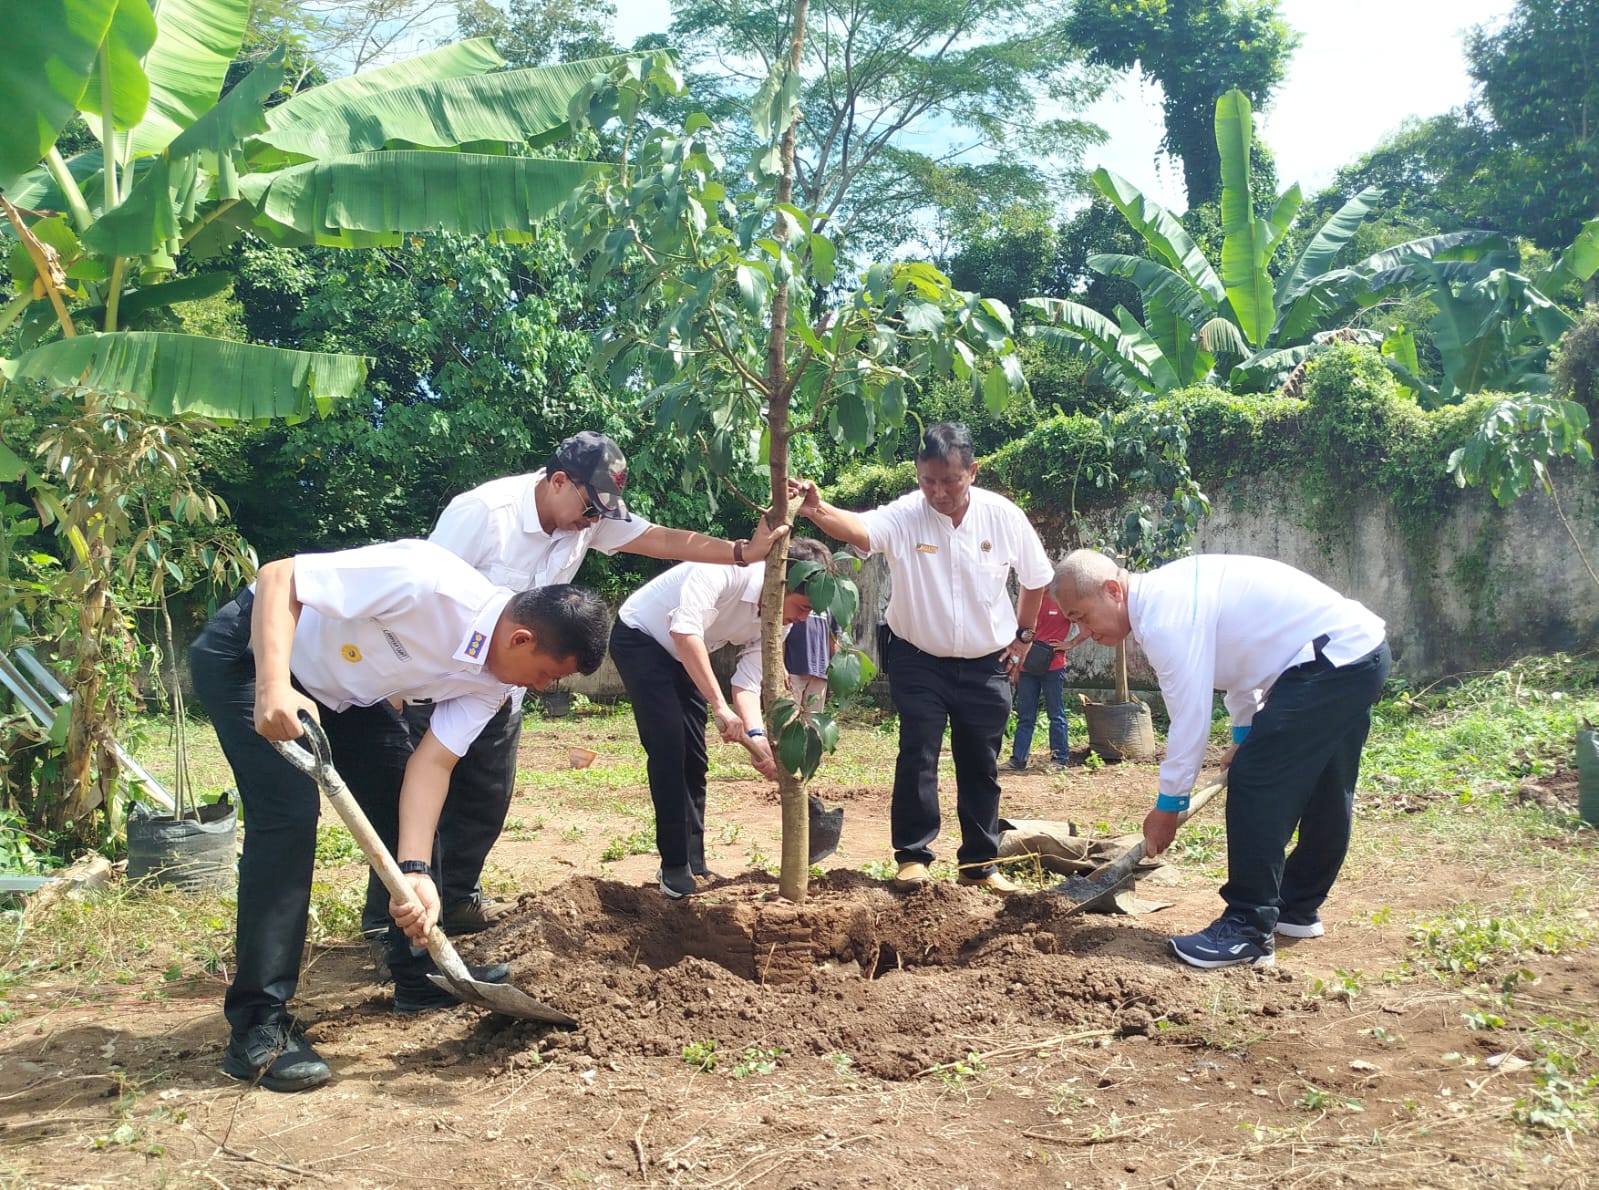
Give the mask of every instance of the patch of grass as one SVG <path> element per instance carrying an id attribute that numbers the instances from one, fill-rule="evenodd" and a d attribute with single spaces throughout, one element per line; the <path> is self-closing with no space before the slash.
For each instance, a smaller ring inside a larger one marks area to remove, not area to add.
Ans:
<path id="1" fill-rule="evenodd" d="M 1306 1083 L 1302 1094 L 1294 1105 L 1302 1110 L 1320 1112 L 1343 1111 L 1358 1113 L 1365 1111 L 1359 1099 L 1340 1096 L 1316 1087 L 1312 1084 Z"/>
<path id="2" fill-rule="evenodd" d="M 1360 970 L 1350 971 L 1335 967 L 1334 975 L 1326 980 L 1318 977 L 1311 979 L 1307 995 L 1312 998 L 1326 999 L 1330 1001 L 1339 1000 L 1352 1004 L 1364 988 L 1364 979 Z"/>
<path id="3" fill-rule="evenodd" d="M 719 1062 L 718 1043 L 713 1039 L 689 1042 L 683 1048 L 683 1058 L 686 1063 L 698 1070 L 708 1072 L 714 1069 Z"/>
<path id="4" fill-rule="evenodd" d="M 1591 1033 L 1591 1024 L 1582 1021 L 1575 1029 L 1562 1027 L 1562 1037 L 1540 1037 L 1533 1042 L 1538 1055 L 1533 1064 L 1534 1085 L 1527 1094 L 1517 1100 L 1511 1110 L 1511 1118 L 1524 1127 L 1539 1132 L 1570 1134 L 1574 1132 L 1591 1133 L 1599 1129 L 1599 1074 L 1584 1072 L 1581 1060 L 1592 1056 L 1587 1045 L 1572 1045 L 1573 1033 Z"/>
<path id="5" fill-rule="evenodd" d="M 763 1048 L 747 1046 L 733 1067 L 732 1076 L 736 1079 L 742 1079 L 754 1075 L 771 1074 L 777 1069 L 779 1057 L 785 1052 L 783 1048 L 778 1046 Z"/>
<path id="6" fill-rule="evenodd" d="M 654 831 L 652 827 L 635 831 L 628 835 L 613 837 L 603 850 L 600 857 L 602 862 L 613 862 L 629 856 L 647 854 L 651 853 L 655 847 Z"/>
<path id="7" fill-rule="evenodd" d="M 1543 898 L 1523 897 L 1511 906 L 1490 907 L 1462 904 L 1441 917 L 1422 919 L 1411 930 L 1411 943 L 1419 964 L 1441 975 L 1458 978 L 1484 974 L 1516 964 L 1535 954 L 1558 954 L 1591 939 L 1593 930 L 1590 918 L 1576 916 L 1574 889 L 1567 885 L 1562 894 L 1550 889 Z"/>
<path id="8" fill-rule="evenodd" d="M 322 823 L 318 825 L 315 858 L 317 866 L 347 864 L 351 863 L 366 864 L 366 859 L 350 832 L 340 823 Z"/>

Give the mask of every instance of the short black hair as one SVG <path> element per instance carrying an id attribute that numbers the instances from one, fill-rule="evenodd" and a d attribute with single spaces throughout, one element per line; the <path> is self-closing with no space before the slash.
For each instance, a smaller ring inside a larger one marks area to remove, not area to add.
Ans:
<path id="1" fill-rule="evenodd" d="M 823 542 L 810 538 L 790 538 L 787 553 L 789 561 L 808 561 L 816 563 L 829 573 L 836 573 L 837 569 L 832 553 Z"/>
<path id="2" fill-rule="evenodd" d="M 570 584 L 554 584 L 513 594 L 504 612 L 514 624 L 531 629 L 535 635 L 537 651 L 548 656 L 575 659 L 580 673 L 593 674 L 605 658 L 610 627 L 610 613 L 604 601 L 592 591 Z"/>
<path id="3" fill-rule="evenodd" d="M 927 428 L 916 456 L 916 462 L 937 460 L 955 463 L 963 467 L 969 467 L 975 462 L 975 449 L 970 432 L 965 423 L 951 421 L 936 423 Z"/>

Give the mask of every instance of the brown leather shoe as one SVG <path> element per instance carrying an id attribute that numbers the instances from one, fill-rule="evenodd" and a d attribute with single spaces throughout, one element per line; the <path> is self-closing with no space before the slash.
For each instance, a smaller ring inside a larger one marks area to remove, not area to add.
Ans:
<path id="1" fill-rule="evenodd" d="M 956 879 L 960 886 L 981 888 L 1000 895 L 1009 895 L 1023 891 L 1023 886 L 1005 876 L 997 870 L 981 877 L 962 874 Z"/>
<path id="2" fill-rule="evenodd" d="M 447 935 L 454 936 L 475 933 L 485 930 L 508 914 L 513 907 L 512 903 L 476 897 L 449 905 L 441 914 L 441 926 Z"/>
<path id="3" fill-rule="evenodd" d="M 899 863 L 897 874 L 892 881 L 894 887 L 901 890 L 910 890 L 929 883 L 931 879 L 928 868 L 925 864 L 914 862 Z"/>

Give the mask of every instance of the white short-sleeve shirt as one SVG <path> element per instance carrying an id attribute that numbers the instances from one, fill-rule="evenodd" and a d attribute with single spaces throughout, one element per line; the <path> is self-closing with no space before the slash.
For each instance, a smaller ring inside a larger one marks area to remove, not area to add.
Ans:
<path id="1" fill-rule="evenodd" d="M 931 507 L 920 491 L 912 492 L 880 508 L 859 514 L 867 529 L 871 550 L 886 556 L 892 586 L 885 619 L 893 632 L 920 650 L 939 657 L 974 658 L 996 653 L 1014 640 L 1017 622 L 1006 584 L 1013 569 L 1023 590 L 1048 587 L 1054 571 L 1037 533 L 1017 506 L 1000 495 L 972 486 L 969 505 L 959 526 Z"/>
<path id="2" fill-rule="evenodd" d="M 296 596 L 303 606 L 292 646 L 291 672 L 314 699 L 336 710 L 394 699 L 435 702 L 431 731 L 450 752 L 460 757 L 509 695 L 520 689 L 497 681 L 485 665 L 493 629 L 513 592 L 495 585 L 450 551 L 428 542 L 409 540 L 334 552 L 297 555 L 294 574 Z"/>
<path id="3" fill-rule="evenodd" d="M 620 621 L 650 636 L 675 659 L 682 661 L 673 632 L 701 636 L 709 653 L 729 644 L 741 648 L 731 684 L 740 689 L 759 690 L 762 678 L 760 601 L 765 569 L 763 562 L 740 568 L 704 563 L 680 563 L 645 584 L 624 602 L 619 612 Z"/>
<path id="4" fill-rule="evenodd" d="M 546 477 L 544 468 L 533 473 L 495 479 L 454 497 L 443 513 L 428 540 L 455 553 L 496 584 L 518 591 L 571 581 L 591 547 L 609 555 L 629 544 L 652 526 L 649 521 L 630 509 L 631 520 L 601 518 L 594 524 L 578 530 L 559 529 L 547 534 L 541 526 L 535 499 L 536 485 Z"/>
<path id="5" fill-rule="evenodd" d="M 1323 656 L 1335 666 L 1353 662 L 1379 646 L 1385 638 L 1385 622 L 1357 601 L 1344 596 L 1309 575 L 1279 561 L 1244 555 L 1213 554 L 1187 557 L 1129 579 L 1128 610 L 1132 634 L 1154 668 L 1170 717 L 1166 758 L 1160 769 L 1159 792 L 1174 796 L 1187 796 L 1197 778 L 1210 730 L 1213 691 L 1221 689 L 1233 724 L 1250 724 L 1273 684 L 1286 669 L 1314 658 L 1313 641 L 1326 634 Z"/>

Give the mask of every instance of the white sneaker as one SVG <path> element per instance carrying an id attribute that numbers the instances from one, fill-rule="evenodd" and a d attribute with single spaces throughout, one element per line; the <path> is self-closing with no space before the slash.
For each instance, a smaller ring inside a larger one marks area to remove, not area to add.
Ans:
<path id="1" fill-rule="evenodd" d="M 1288 938 L 1305 939 L 1322 937 L 1325 933 L 1324 925 L 1318 916 L 1306 921 L 1280 918 L 1275 927 L 1275 934 Z"/>

